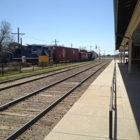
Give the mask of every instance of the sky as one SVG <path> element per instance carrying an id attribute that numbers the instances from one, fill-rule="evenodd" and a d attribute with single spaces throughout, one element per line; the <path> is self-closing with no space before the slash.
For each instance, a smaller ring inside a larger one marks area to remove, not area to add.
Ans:
<path id="1" fill-rule="evenodd" d="M 71 43 L 73 48 L 84 48 L 89 51 L 89 50 L 93 50 L 97 52 L 100 50 L 101 54 L 114 54 L 115 44 L 114 21 L 113 0 L 1 0 L 0 17 L 0 23 L 5 20 L 11 24 L 12 33 L 17 33 L 18 27 L 20 33 L 24 33 L 26 34 L 21 36 L 23 43 L 32 44 L 42 44 L 53 45 L 55 39 L 58 41 L 56 45 L 63 45 L 67 47 L 71 47 Z M 17 41 L 17 35 L 14 35 L 15 41 Z M 97 49 L 94 47 L 97 46 Z"/>

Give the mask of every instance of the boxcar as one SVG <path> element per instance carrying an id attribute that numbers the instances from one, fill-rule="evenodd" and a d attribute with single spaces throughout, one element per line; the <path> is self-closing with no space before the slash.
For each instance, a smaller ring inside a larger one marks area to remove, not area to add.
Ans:
<path id="1" fill-rule="evenodd" d="M 84 60 L 88 59 L 88 56 L 87 51 L 80 51 L 79 54 L 79 58 L 80 60 Z"/>
<path id="2" fill-rule="evenodd" d="M 61 46 L 52 46 L 53 50 L 53 60 L 56 61 L 60 61 L 58 62 L 63 61 L 68 61 L 68 48 Z"/>
<path id="3" fill-rule="evenodd" d="M 60 46 L 52 46 L 53 52 L 53 60 L 56 61 L 60 61 L 58 62 L 63 61 L 67 61 L 68 62 L 73 61 L 77 61 L 79 58 L 79 49 L 66 47 Z"/>
<path id="4" fill-rule="evenodd" d="M 68 48 L 68 60 L 71 61 L 78 61 L 79 59 L 79 49 L 73 48 Z"/>

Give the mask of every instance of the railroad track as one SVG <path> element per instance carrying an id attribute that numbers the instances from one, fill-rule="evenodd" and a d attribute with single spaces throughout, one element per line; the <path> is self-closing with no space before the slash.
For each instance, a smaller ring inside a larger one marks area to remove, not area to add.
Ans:
<path id="1" fill-rule="evenodd" d="M 49 75 L 46 75 L 40 78 L 40 77 L 33 80 L 29 79 L 28 81 L 20 82 L 15 84 L 10 87 L 8 85 L 8 87 L 0 90 L 0 111 L 3 108 L 2 105 L 4 106 L 8 106 L 5 104 L 8 102 L 12 102 L 9 104 L 12 104 L 13 99 L 18 101 L 23 99 L 22 96 L 26 96 L 23 98 L 25 99 L 27 95 L 29 97 L 31 94 L 28 93 L 32 93 L 34 94 L 39 92 L 39 91 L 44 89 L 43 87 L 49 88 L 47 87 L 49 87 L 57 81 L 61 80 L 63 76 L 63 78 L 65 78 L 87 67 L 99 65 L 105 61 L 98 63 L 90 63 L 90 65 L 85 65 L 81 67 L 77 67 L 74 69 L 69 70 L 53 74 L 48 76 Z M 22 99 L 19 99 L 20 98 Z"/>
<path id="2" fill-rule="evenodd" d="M 48 89 L 47 90 L 43 89 L 35 96 L 28 98 L 25 100 L 24 98 L 24 101 L 20 102 L 14 106 L 10 107 L 11 108 L 6 109 L 6 106 L 4 111 L 1 111 L 0 116 L 1 121 L 2 121 L 0 129 L 1 131 L 0 136 L 4 138 L 7 137 L 6 140 L 11 140 L 15 139 L 19 136 L 27 129 L 32 125 L 39 119 L 43 116 L 61 101 L 74 90 L 79 86 L 86 80 L 91 76 L 101 69 L 106 63 L 104 64 L 101 65 L 103 66 L 98 66 L 86 69 L 76 73 L 71 76 L 68 77 L 64 80 L 58 82 L 60 83 L 55 84 Z M 41 112 L 39 111 L 42 110 Z"/>
<path id="3" fill-rule="evenodd" d="M 92 64 L 95 63 L 95 64 L 99 62 L 95 61 L 92 61 L 92 62 L 85 64 L 77 66 L 74 67 L 61 70 L 59 70 L 59 71 L 48 74 L 45 73 L 33 75 L 19 78 L 15 79 L 8 80 L 6 81 L 0 82 L 0 91 L 13 87 L 17 86 L 30 82 L 44 78 L 58 74 L 69 71 L 79 68 L 81 68 Z"/>
<path id="4" fill-rule="evenodd" d="M 15 78 L 13 79 L 7 80 L 0 82 L 1 87 L 4 87 L 3 86 L 3 84 L 5 88 L 6 87 L 10 86 L 8 84 L 5 86 L 6 83 L 8 83 L 11 84 L 11 81 L 13 85 L 14 82 L 15 86 L 17 82 L 20 83 L 22 83 L 24 81 L 25 83 L 26 79 L 28 82 L 28 80 L 32 80 L 32 78 L 35 79 L 33 78 L 37 79 L 37 76 L 39 78 L 45 75 L 46 77 L 46 73 L 49 77 L 50 76 L 54 74 L 60 73 L 66 71 L 68 71 L 72 69 L 76 69 L 76 68 L 85 66 L 91 64 L 93 62 L 95 63 L 99 60 L 95 60 L 93 61 L 88 63 L 86 63 L 76 66 L 71 66 L 71 68 L 67 68 L 58 70 L 55 72 L 54 70 L 53 73 L 49 74 L 48 74 L 45 72 L 40 73 L 36 74 L 33 74 L 28 76 L 24 76 L 19 78 Z M 0 89 L 1 91 L 2 88 L 0 88 Z"/>

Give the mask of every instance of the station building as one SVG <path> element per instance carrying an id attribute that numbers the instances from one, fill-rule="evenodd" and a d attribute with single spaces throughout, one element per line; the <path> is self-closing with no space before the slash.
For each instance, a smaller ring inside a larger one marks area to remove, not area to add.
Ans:
<path id="1" fill-rule="evenodd" d="M 140 0 L 114 0 L 114 9 L 115 27 L 115 48 L 117 50 L 119 50 L 120 54 L 120 62 L 123 64 L 127 63 L 126 62 L 125 60 L 126 52 L 128 52 L 128 73 L 131 73 L 131 70 L 132 64 L 140 64 Z"/>

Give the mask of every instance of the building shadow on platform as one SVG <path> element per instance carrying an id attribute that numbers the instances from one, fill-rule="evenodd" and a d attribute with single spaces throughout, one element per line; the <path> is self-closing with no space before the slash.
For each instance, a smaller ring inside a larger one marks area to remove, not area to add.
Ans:
<path id="1" fill-rule="evenodd" d="M 138 66 L 139 65 L 135 66 L 137 65 L 132 65 L 132 69 L 131 74 L 128 74 L 128 65 L 122 66 L 123 65 L 118 63 L 119 68 L 121 73 L 122 78 L 127 92 L 129 101 L 130 101 L 130 104 L 132 109 L 136 124 L 137 124 L 137 127 L 140 135 L 140 65 Z"/>

